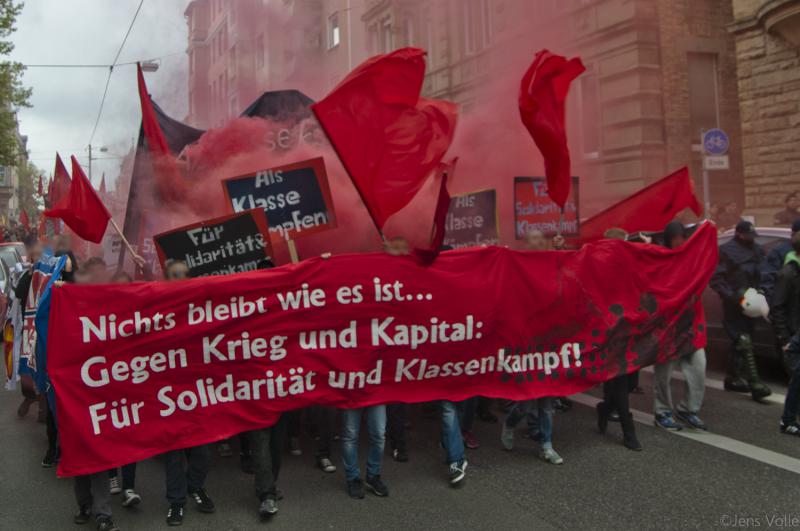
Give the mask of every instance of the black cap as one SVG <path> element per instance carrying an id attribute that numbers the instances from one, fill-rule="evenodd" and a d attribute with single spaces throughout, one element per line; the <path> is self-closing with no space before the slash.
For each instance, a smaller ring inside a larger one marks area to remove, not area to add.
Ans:
<path id="1" fill-rule="evenodd" d="M 758 235 L 752 222 L 746 220 L 742 220 L 737 223 L 735 230 L 736 233 L 745 234 L 750 234 L 755 236 Z"/>
<path id="2" fill-rule="evenodd" d="M 792 223 L 791 230 L 793 232 L 800 232 L 800 219 L 797 219 Z"/>

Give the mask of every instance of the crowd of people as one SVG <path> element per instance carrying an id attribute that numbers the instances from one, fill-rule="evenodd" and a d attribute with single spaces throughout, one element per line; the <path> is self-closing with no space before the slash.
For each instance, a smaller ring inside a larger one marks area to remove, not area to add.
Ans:
<path id="1" fill-rule="evenodd" d="M 266 518 L 277 513 L 282 494 L 277 485 L 284 454 L 301 455 L 301 436 L 315 437 L 315 464 L 323 473 L 334 474 L 338 469 L 333 456 L 338 444 L 348 496 L 360 500 L 368 492 L 383 498 L 390 492 L 381 472 L 387 438 L 390 458 L 401 463 L 409 460 L 410 450 L 406 439 L 410 405 L 388 404 L 347 411 L 321 405 L 285 413 L 276 424 L 209 445 L 170 451 L 163 456 L 167 506 L 166 523 L 171 526 L 182 525 L 189 503 L 205 514 L 217 510 L 205 486 L 215 449 L 223 457 L 234 455 L 234 447 L 239 447 L 239 464 L 243 473 L 253 475 L 258 514 Z M 732 342 L 725 384 L 727 391 L 749 393 L 754 400 L 762 400 L 772 392 L 758 375 L 751 341 L 755 319 L 744 313 L 741 300 L 748 289 L 760 290 L 770 302 L 777 347 L 784 352 L 792 373 L 779 430 L 788 435 L 800 435 L 797 417 L 800 394 L 800 218 L 792 221 L 792 240 L 771 250 L 768 257 L 755 241 L 756 231 L 751 222 L 737 221 L 734 238 L 720 247 L 719 263 L 710 284 L 723 301 L 724 327 Z M 474 421 L 497 423 L 500 447 L 513 450 L 516 428 L 525 419 L 526 436 L 539 446 L 539 457 L 548 464 L 561 465 L 565 459 L 556 451 L 553 436 L 554 412 L 568 410 L 572 404 L 568 397 L 551 397 L 515 402 L 476 397 L 457 403 L 446 401 L 421 405 L 425 414 L 439 418 L 441 443 L 447 464 L 447 480 L 454 487 L 462 484 L 469 468 L 465 450 L 481 446 L 473 432 Z M 686 356 L 655 367 L 653 408 L 656 426 L 671 431 L 686 429 L 709 430 L 700 416 L 705 390 L 706 354 L 702 348 Z M 143 499 L 136 486 L 136 462 L 116 469 L 74 478 L 74 489 L 77 508 L 73 522 L 84 525 L 94 517 L 98 531 L 118 530 L 112 519 L 112 495 L 120 495 L 120 504 L 127 508 L 140 504 Z M 46 252 L 68 257 L 59 281 L 80 284 L 131 283 L 132 275 L 120 270 L 112 274 L 102 258 L 76 259 L 68 236 L 56 237 L 50 250 L 34 239 L 26 240 L 27 261 L 21 268 L 12 294 L 24 308 L 30 290 L 31 266 Z M 597 430 L 604 435 L 612 421 L 621 425 L 623 447 L 633 451 L 642 451 L 629 405 L 629 394 L 638 390 L 638 372 L 621 375 L 603 384 L 603 399 L 596 407 Z M 45 423 L 48 446 L 40 465 L 53 468 L 59 460 L 58 427 L 45 399 L 23 378 L 22 385 L 24 400 L 17 413 L 22 417 L 38 402 L 41 422 Z M 676 221 L 668 224 L 655 240 L 645 237 L 643 245 L 661 245 L 673 249 L 681 247 L 692 230 Z M 542 232 L 534 230 L 526 234 L 525 245 L 532 252 L 565 249 L 565 241 L 560 235 L 549 239 Z M 186 263 L 172 260 L 164 265 L 164 281 L 178 282 L 190 276 Z M 676 368 L 684 374 L 685 392 L 677 404 L 673 399 L 670 382 Z M 368 432 L 365 474 L 360 469 L 358 436 L 363 422 Z M 409 245 L 402 237 L 386 241 L 386 251 L 393 255 L 409 254 Z M 134 257 L 138 275 L 153 278 L 142 257 Z M 611 228 L 604 235 L 610 239 L 631 239 L 623 229 Z M 270 261 L 263 260 L 262 269 L 274 266 Z M 503 410 L 505 418 L 498 418 L 493 411 Z"/>

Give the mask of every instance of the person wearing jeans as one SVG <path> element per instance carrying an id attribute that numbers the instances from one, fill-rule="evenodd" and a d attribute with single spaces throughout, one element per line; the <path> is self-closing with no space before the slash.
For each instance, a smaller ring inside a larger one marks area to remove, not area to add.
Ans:
<path id="1" fill-rule="evenodd" d="M 194 501 L 202 513 L 213 513 L 215 509 L 213 502 L 205 492 L 204 485 L 211 463 L 211 449 L 209 445 L 202 445 L 191 448 L 170 451 L 165 454 L 166 494 L 170 507 L 167 517 L 167 523 L 172 526 L 181 525 L 188 493 Z M 184 465 L 184 461 L 188 461 L 188 467 Z"/>
<path id="2" fill-rule="evenodd" d="M 444 400 L 440 402 L 441 408 L 442 446 L 445 450 L 446 456 L 446 460 L 449 466 L 449 476 L 450 484 L 455 486 L 465 479 L 465 472 L 468 464 L 464 454 L 464 444 L 461 431 L 458 409 L 457 405 L 450 401 Z"/>
<path id="3" fill-rule="evenodd" d="M 552 464 L 563 464 L 563 459 L 553 448 L 552 442 L 553 422 L 553 400 L 549 397 L 543 397 L 538 399 L 522 401 L 515 403 L 502 425 L 501 441 L 505 449 L 509 450 L 513 449 L 514 429 L 523 418 L 530 417 L 529 427 L 534 427 L 535 437 L 541 445 L 540 458 Z"/>
<path id="4" fill-rule="evenodd" d="M 386 405 L 376 405 L 365 408 L 342 410 L 343 427 L 341 436 L 343 459 L 349 496 L 359 499 L 364 497 L 365 485 L 379 497 L 388 496 L 388 489 L 381 479 L 381 468 L 384 450 L 386 426 Z M 362 483 L 358 462 L 358 440 L 362 413 L 366 414 L 366 422 L 369 435 L 369 447 L 367 459 L 366 481 Z"/>
<path id="5" fill-rule="evenodd" d="M 678 365 L 684 375 L 685 385 L 684 397 L 675 411 L 678 418 L 693 428 L 707 430 L 707 426 L 700 419 L 697 415 L 703 403 L 705 387 L 706 354 L 704 349 L 699 349 L 691 354 L 678 359 L 659 364 L 654 367 L 655 382 L 654 386 L 655 420 L 656 425 L 671 431 L 678 431 L 683 428 L 671 419 L 673 408 L 671 385 L 672 372 Z"/>

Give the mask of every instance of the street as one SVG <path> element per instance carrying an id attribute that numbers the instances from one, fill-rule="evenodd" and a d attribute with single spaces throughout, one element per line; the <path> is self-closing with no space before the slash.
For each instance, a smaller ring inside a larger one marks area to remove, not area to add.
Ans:
<path id="1" fill-rule="evenodd" d="M 284 494 L 279 514 L 264 524 L 258 517 L 252 477 L 239 471 L 238 457 L 222 458 L 216 454 L 206 488 L 218 507 L 214 515 L 201 514 L 189 503 L 183 527 L 187 529 L 242 530 L 264 525 L 274 529 L 635 529 L 702 529 L 731 527 L 738 521 L 740 528 L 768 528 L 798 515 L 796 483 L 800 472 L 800 441 L 777 430 L 784 383 L 778 373 L 769 378 L 774 393 L 767 405 L 755 403 L 748 396 L 723 392 L 720 373 L 708 373 L 706 401 L 700 415 L 712 429 L 707 433 L 690 432 L 669 433 L 652 426 L 652 371 L 647 368 L 640 376 L 646 395 L 630 395 L 644 452 L 629 452 L 620 443 L 619 425 L 612 423 L 606 436 L 597 435 L 593 407 L 598 390 L 575 397 L 573 410 L 555 415 L 554 446 L 566 462 L 557 467 L 537 459 L 535 445 L 518 430 L 513 452 L 502 451 L 499 440 L 500 425 L 477 422 L 475 432 L 482 445 L 478 450 L 466 450 L 469 463 L 467 484 L 457 490 L 448 487 L 436 420 L 424 417 L 419 406 L 412 408 L 408 463 L 395 463 L 386 451 L 383 474 L 391 494 L 386 500 L 368 494 L 364 501 L 347 498 L 338 448 L 333 458 L 340 470 L 328 475 L 314 467 L 312 441 L 304 438 L 302 457 L 285 454 L 279 484 Z M 44 425 L 35 422 L 35 407 L 24 421 L 15 417 L 19 393 L 0 393 L 0 428 L 4 445 L 0 465 L 0 498 L 6 508 L 2 528 L 52 530 L 79 529 L 71 520 L 75 507 L 71 479 L 56 479 L 54 469 L 43 469 L 39 463 L 46 447 Z M 115 520 L 122 530 L 166 529 L 163 464 L 153 458 L 139 465 L 136 486 L 144 501 L 132 511 L 121 507 L 119 495 L 112 497 Z M 673 378 L 674 398 L 682 396 L 680 378 Z"/>

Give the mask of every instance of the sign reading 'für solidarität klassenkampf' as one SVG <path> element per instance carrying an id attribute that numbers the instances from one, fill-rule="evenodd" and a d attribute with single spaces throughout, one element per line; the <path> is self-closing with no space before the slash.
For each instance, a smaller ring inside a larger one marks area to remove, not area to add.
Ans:
<path id="1" fill-rule="evenodd" d="M 234 213 L 254 208 L 260 208 L 265 210 L 271 232 L 278 232 L 284 238 L 294 238 L 337 226 L 323 158 L 316 158 L 309 160 L 262 170 L 255 173 L 226 179 L 222 182 L 225 195 Z"/>
<path id="2" fill-rule="evenodd" d="M 573 176 L 570 194 L 564 206 L 563 216 L 557 204 L 547 195 L 547 185 L 545 177 L 515 177 L 514 184 L 515 235 L 517 239 L 524 238 L 529 231 L 539 230 L 546 234 L 553 234 L 557 233 L 567 236 L 574 236 L 579 234 L 580 225 L 579 210 L 579 178 Z"/>
<path id="3" fill-rule="evenodd" d="M 163 269 L 167 260 L 180 260 L 186 263 L 190 277 L 196 277 L 244 272 L 258 269 L 262 261 L 272 257 L 272 250 L 269 238 L 267 221 L 263 210 L 255 209 L 228 216 L 207 220 L 159 234 L 154 237 L 159 258 Z"/>

